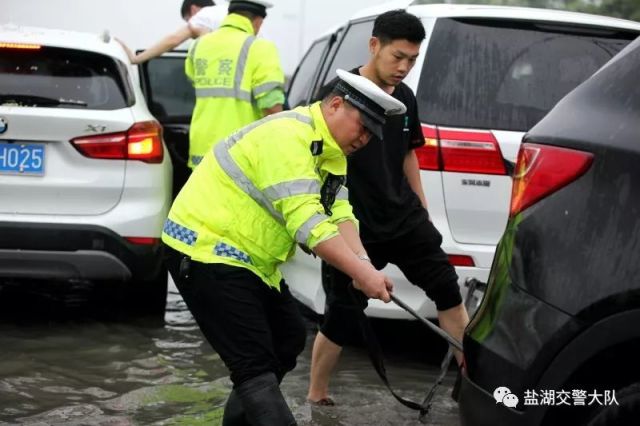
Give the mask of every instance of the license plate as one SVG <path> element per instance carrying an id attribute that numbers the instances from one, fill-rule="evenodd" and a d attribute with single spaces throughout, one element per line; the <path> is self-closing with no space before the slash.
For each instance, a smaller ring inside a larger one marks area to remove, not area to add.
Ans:
<path id="1" fill-rule="evenodd" d="M 34 175 L 39 176 L 44 175 L 44 167 L 45 151 L 44 144 L 34 143 L 14 143 L 0 142 L 0 174 Z"/>

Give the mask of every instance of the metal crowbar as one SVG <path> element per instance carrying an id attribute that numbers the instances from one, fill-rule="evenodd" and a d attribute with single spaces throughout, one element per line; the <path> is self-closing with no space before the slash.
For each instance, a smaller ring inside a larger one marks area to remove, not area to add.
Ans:
<path id="1" fill-rule="evenodd" d="M 448 342 L 452 346 L 456 349 L 463 351 L 462 343 L 445 331 L 427 319 L 422 317 L 414 310 L 404 302 L 390 292 L 390 297 L 393 302 L 405 310 L 417 319 Z"/>

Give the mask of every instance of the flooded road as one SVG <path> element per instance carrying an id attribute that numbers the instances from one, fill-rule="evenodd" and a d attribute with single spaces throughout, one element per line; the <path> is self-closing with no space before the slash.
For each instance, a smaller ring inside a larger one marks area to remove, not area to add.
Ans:
<path id="1" fill-rule="evenodd" d="M 131 317 L 104 320 L 100 306 L 83 306 L 81 300 L 74 300 L 70 309 L 66 301 L 39 300 L 39 295 L 0 285 L 0 303 L 2 310 L 0 321 L 0 425 L 73 425 L 111 426 L 138 425 L 217 425 L 220 421 L 226 397 L 231 387 L 226 368 L 203 338 L 175 288 L 170 286 L 167 311 L 164 320 Z M 307 345 L 295 370 L 286 377 L 282 385 L 283 392 L 300 425 L 419 425 L 417 414 L 396 402 L 386 389 L 371 366 L 365 349 L 361 347 L 346 348 L 332 386 L 336 407 L 311 407 L 305 400 L 312 343 L 316 325 L 309 319 Z M 387 321 L 378 327 L 385 348 L 388 375 L 395 388 L 404 396 L 421 401 L 436 376 L 443 347 L 414 324 L 391 324 Z M 437 397 L 427 424 L 442 426 L 458 425 L 457 407 L 449 396 L 455 376 L 451 371 Z M 435 354 L 424 355 L 434 345 L 438 346 Z"/>

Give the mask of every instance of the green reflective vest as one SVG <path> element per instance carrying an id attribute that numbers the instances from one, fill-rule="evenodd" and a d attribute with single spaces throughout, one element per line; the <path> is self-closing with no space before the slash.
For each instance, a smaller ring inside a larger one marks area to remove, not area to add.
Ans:
<path id="1" fill-rule="evenodd" d="M 323 200 L 330 209 L 329 213 L 321 202 L 321 189 L 324 194 L 327 188 L 326 181 L 335 182 L 334 176 L 345 176 L 347 164 L 345 156 L 328 129 L 318 102 L 309 107 L 302 107 L 268 116 L 241 129 L 209 150 L 173 203 L 161 237 L 166 244 L 200 262 L 207 263 L 223 263 L 251 270 L 269 285 L 278 289 L 282 275 L 277 267 L 294 255 L 296 242 L 312 248 L 323 241 L 337 235 L 339 222 L 350 220 L 357 224 L 350 206 L 346 187 L 338 186 L 334 188 L 335 202 Z"/>
<path id="2" fill-rule="evenodd" d="M 284 74 L 281 67 L 276 47 L 272 42 L 255 37 L 251 21 L 247 18 L 237 14 L 229 14 L 222 23 L 220 28 L 199 38 L 191 47 L 185 63 L 185 72 L 194 85 L 196 98 L 190 129 L 189 166 L 194 168 L 212 145 L 228 136 L 234 131 L 263 117 L 262 109 L 284 102 Z"/>

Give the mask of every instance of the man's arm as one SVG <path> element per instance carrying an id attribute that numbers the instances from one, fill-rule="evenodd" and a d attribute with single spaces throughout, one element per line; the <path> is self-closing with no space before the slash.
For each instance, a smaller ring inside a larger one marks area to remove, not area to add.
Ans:
<path id="1" fill-rule="evenodd" d="M 364 293 L 367 297 L 379 299 L 387 303 L 391 300 L 389 293 L 393 288 L 393 284 L 389 278 L 381 272 L 375 269 L 371 263 L 358 258 L 342 236 L 338 235 L 317 244 L 313 249 L 315 253 L 328 263 L 339 269 L 352 278 L 356 287 Z"/>
<path id="2" fill-rule="evenodd" d="M 403 165 L 403 170 L 406 176 L 408 181 L 411 188 L 416 194 L 420 200 L 424 208 L 427 209 L 427 204 L 421 182 L 420 172 L 418 160 L 414 150 L 409 150 L 405 157 Z"/>
<path id="3" fill-rule="evenodd" d="M 147 61 L 173 49 L 182 43 L 191 38 L 197 37 L 202 34 L 203 34 L 209 31 L 204 28 L 185 25 L 173 33 L 168 35 L 155 44 L 144 51 L 136 55 L 123 43 L 119 40 L 118 40 L 123 46 L 132 64 L 139 64 Z"/>
<path id="4" fill-rule="evenodd" d="M 355 224 L 352 220 L 346 220 L 338 224 L 340 234 L 344 239 L 349 248 L 358 256 L 366 255 L 367 253 L 360 239 L 359 234 L 357 228 Z"/>
<path id="5" fill-rule="evenodd" d="M 277 104 L 271 107 L 262 109 L 264 116 L 270 115 L 276 113 L 283 111 L 283 105 L 281 104 Z"/>

